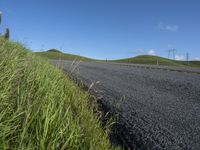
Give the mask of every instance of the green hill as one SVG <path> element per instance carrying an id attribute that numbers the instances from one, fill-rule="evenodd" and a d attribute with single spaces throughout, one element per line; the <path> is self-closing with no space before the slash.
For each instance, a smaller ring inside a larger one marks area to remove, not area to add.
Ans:
<path id="1" fill-rule="evenodd" d="M 65 60 L 74 60 L 89 61 L 94 61 L 94 59 L 92 59 L 85 57 L 71 54 L 63 53 L 61 51 L 54 49 L 49 50 L 44 52 L 35 52 L 36 54 L 46 58 L 49 59 Z"/>
<path id="2" fill-rule="evenodd" d="M 46 52 L 53 52 L 62 53 L 62 52 L 56 49 L 51 49 Z"/>
<path id="3" fill-rule="evenodd" d="M 189 64 L 185 61 L 181 61 L 173 60 L 157 56 L 145 55 L 141 55 L 139 56 L 138 56 L 130 58 L 115 60 L 111 61 L 113 62 L 130 63 L 140 64 L 157 65 L 157 62 L 159 65 L 172 66 L 187 66 L 196 67 L 200 67 L 200 61 L 190 61 Z"/>
<path id="4" fill-rule="evenodd" d="M 142 55 L 138 56 L 131 58 L 122 59 L 118 60 L 113 60 L 116 62 L 128 63 L 143 64 L 156 65 L 158 61 L 159 66 L 160 65 L 166 65 L 175 66 L 180 65 L 180 64 L 173 60 L 167 59 L 162 57 L 156 56 L 145 55 Z"/>
<path id="5" fill-rule="evenodd" d="M 170 66 L 185 66 L 196 67 L 200 67 L 200 61 L 190 61 L 188 66 L 188 62 L 184 61 L 179 61 L 165 58 L 157 56 L 145 55 L 141 55 L 135 57 L 122 59 L 116 60 L 109 60 L 109 62 L 114 62 L 127 63 L 144 64 L 153 65 L 157 65 L 157 62 L 159 65 Z M 49 50 L 44 52 L 36 52 L 36 54 L 46 58 L 49 59 L 66 60 L 73 60 L 90 61 L 94 61 L 105 62 L 105 60 L 97 60 L 81 56 L 70 54 L 62 53 L 61 51 L 54 49 Z"/>

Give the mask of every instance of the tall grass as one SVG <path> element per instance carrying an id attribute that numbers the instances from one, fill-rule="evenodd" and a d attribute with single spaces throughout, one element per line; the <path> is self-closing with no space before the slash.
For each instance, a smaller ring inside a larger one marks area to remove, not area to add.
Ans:
<path id="1" fill-rule="evenodd" d="M 96 150 L 94 149 L 100 150 L 113 149 L 110 144 L 107 135 L 108 128 L 106 127 L 102 130 L 98 117 L 95 117 L 94 112 L 89 107 L 89 96 L 83 92 L 66 76 L 62 72 L 55 68 L 49 63 L 34 55 L 18 43 L 13 43 L 0 39 L 0 149 L 61 149 L 70 149 L 75 150 L 79 149 Z"/>

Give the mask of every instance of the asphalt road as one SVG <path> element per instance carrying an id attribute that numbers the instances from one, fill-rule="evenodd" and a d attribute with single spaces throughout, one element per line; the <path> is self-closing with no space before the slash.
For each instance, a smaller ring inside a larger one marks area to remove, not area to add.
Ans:
<path id="1" fill-rule="evenodd" d="M 199 70 L 188 72 L 181 68 L 182 71 L 176 71 L 173 69 L 163 69 L 148 67 L 135 66 L 118 64 L 82 62 L 78 64 L 70 61 L 59 61 L 59 63 L 63 66 L 65 71 L 83 82 L 85 86 L 89 87 L 93 85 L 91 89 L 96 96 L 101 98 L 101 102 L 111 111 L 119 114 L 119 123 L 123 126 L 119 126 L 118 131 L 122 136 L 123 145 L 130 148 L 141 149 L 160 150 L 164 149 L 169 150 L 200 150 L 200 74 L 196 74 Z M 58 63 L 58 61 L 53 61 L 54 63 Z"/>

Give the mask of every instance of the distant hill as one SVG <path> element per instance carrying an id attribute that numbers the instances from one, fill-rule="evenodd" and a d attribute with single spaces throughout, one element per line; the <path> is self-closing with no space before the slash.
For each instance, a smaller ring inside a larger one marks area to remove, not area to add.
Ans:
<path id="1" fill-rule="evenodd" d="M 53 52 L 62 53 L 62 52 L 56 49 L 51 49 L 46 52 Z"/>
<path id="2" fill-rule="evenodd" d="M 109 60 L 109 62 L 113 62 L 128 63 L 142 64 L 153 65 L 157 65 L 157 61 L 159 65 L 172 66 L 185 66 L 196 67 L 200 67 L 200 61 L 190 61 L 189 64 L 185 61 L 179 61 L 165 58 L 157 56 L 145 55 L 142 55 L 134 57 L 116 60 Z M 46 58 L 49 59 L 66 60 L 73 60 L 90 61 L 98 61 L 105 62 L 105 60 L 97 60 L 81 56 L 77 55 L 64 53 L 56 49 L 51 49 L 44 52 L 36 52 L 36 54 Z"/>
<path id="3" fill-rule="evenodd" d="M 117 60 L 113 60 L 113 62 L 129 63 L 142 64 L 157 65 L 157 61 L 159 65 L 172 66 L 187 66 L 196 67 L 200 67 L 200 61 L 190 61 L 189 64 L 185 61 L 181 61 L 173 60 L 157 56 L 145 55 L 142 55 L 138 56 L 130 58 L 121 59 Z"/>
<path id="4" fill-rule="evenodd" d="M 92 59 L 85 57 L 77 55 L 70 54 L 64 53 L 63 53 L 60 51 L 56 49 L 51 49 L 49 50 L 48 50 L 44 52 L 35 52 L 36 54 L 46 58 L 49 59 L 65 60 L 78 60 L 87 61 L 91 61 L 95 59 Z"/>

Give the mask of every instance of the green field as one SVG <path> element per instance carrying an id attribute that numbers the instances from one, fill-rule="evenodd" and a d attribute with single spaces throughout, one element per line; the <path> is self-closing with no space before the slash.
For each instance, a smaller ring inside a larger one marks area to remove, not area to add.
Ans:
<path id="1" fill-rule="evenodd" d="M 0 118 L 0 149 L 16 149 L 43 150 L 50 149 L 55 150 L 57 149 L 62 150 L 66 149 L 75 150 L 108 150 L 113 149 L 108 139 L 108 134 L 109 126 L 102 127 L 98 117 L 95 112 L 96 106 L 95 102 L 89 101 L 90 96 L 84 92 L 62 72 L 50 64 L 47 60 L 37 56 L 19 44 L 10 42 L 0 39 Z M 92 106 L 91 103 L 95 103 Z"/>

